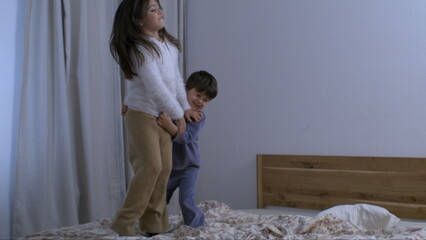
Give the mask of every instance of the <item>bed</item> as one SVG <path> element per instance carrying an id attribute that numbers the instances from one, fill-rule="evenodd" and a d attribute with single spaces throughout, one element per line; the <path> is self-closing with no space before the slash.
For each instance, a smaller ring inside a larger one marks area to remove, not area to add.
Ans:
<path id="1" fill-rule="evenodd" d="M 150 239 L 426 239 L 426 172 L 426 158 L 393 158 L 371 157 L 278 155 L 261 154 L 257 156 L 257 209 L 246 209 L 234 210 L 224 203 L 212 200 L 201 202 L 199 206 L 206 216 L 206 226 L 194 229 L 182 224 L 182 216 L 178 214 L 170 215 L 170 230 Z M 123 239 L 109 229 L 111 219 L 105 218 L 85 224 L 49 230 L 23 237 L 29 239 Z M 141 234 L 127 239 L 146 239 Z"/>
<path id="2" fill-rule="evenodd" d="M 258 185 L 258 208 L 262 208 L 267 205 L 285 206 L 312 209 L 325 209 L 336 205 L 360 203 L 368 203 L 384 207 L 401 218 L 426 219 L 426 158 L 396 158 L 374 157 L 326 156 L 264 155 L 257 155 Z"/>

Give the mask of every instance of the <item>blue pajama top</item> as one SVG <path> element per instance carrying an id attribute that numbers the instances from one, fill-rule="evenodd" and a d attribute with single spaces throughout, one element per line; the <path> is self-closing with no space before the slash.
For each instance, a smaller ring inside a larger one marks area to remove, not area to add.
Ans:
<path id="1" fill-rule="evenodd" d="M 198 147 L 198 135 L 202 127 L 204 126 L 206 118 L 204 111 L 203 114 L 203 119 L 196 123 L 191 123 L 186 120 L 186 130 L 183 135 L 184 136 L 179 137 L 175 137 L 173 141 L 173 170 L 182 170 L 188 167 L 200 167 L 200 157 Z"/>

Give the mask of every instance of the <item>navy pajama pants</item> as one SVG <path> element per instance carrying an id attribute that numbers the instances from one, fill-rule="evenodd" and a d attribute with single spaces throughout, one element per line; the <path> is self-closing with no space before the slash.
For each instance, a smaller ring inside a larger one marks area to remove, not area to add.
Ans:
<path id="1" fill-rule="evenodd" d="M 190 226 L 194 228 L 204 225 L 204 215 L 197 206 L 194 199 L 195 195 L 197 179 L 199 168 L 197 167 L 189 167 L 182 170 L 172 170 L 169 180 L 167 188 L 167 195 L 166 200 L 168 205 L 175 190 L 179 187 L 179 202 L 182 213 L 183 214 L 184 224 Z"/>

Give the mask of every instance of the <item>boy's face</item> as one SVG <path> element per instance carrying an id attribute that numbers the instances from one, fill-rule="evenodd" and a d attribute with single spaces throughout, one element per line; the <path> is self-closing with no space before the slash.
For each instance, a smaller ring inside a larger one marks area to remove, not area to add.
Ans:
<path id="1" fill-rule="evenodd" d="M 204 93 L 198 92 L 195 88 L 191 88 L 193 89 L 187 90 L 187 99 L 191 108 L 198 110 L 199 110 L 203 109 L 210 100 Z"/>

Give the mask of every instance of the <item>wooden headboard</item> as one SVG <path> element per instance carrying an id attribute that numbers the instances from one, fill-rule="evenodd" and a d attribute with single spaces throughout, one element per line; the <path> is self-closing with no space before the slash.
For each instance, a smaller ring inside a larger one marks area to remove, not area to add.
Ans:
<path id="1" fill-rule="evenodd" d="M 364 203 L 371 204 L 383 207 L 400 218 L 422 219 L 426 221 L 426 158 L 359 157 L 341 156 L 313 156 L 291 155 L 271 155 L 259 154 L 257 158 L 257 195 L 258 209 L 267 206 L 280 206 L 323 210 L 338 205 Z"/>

